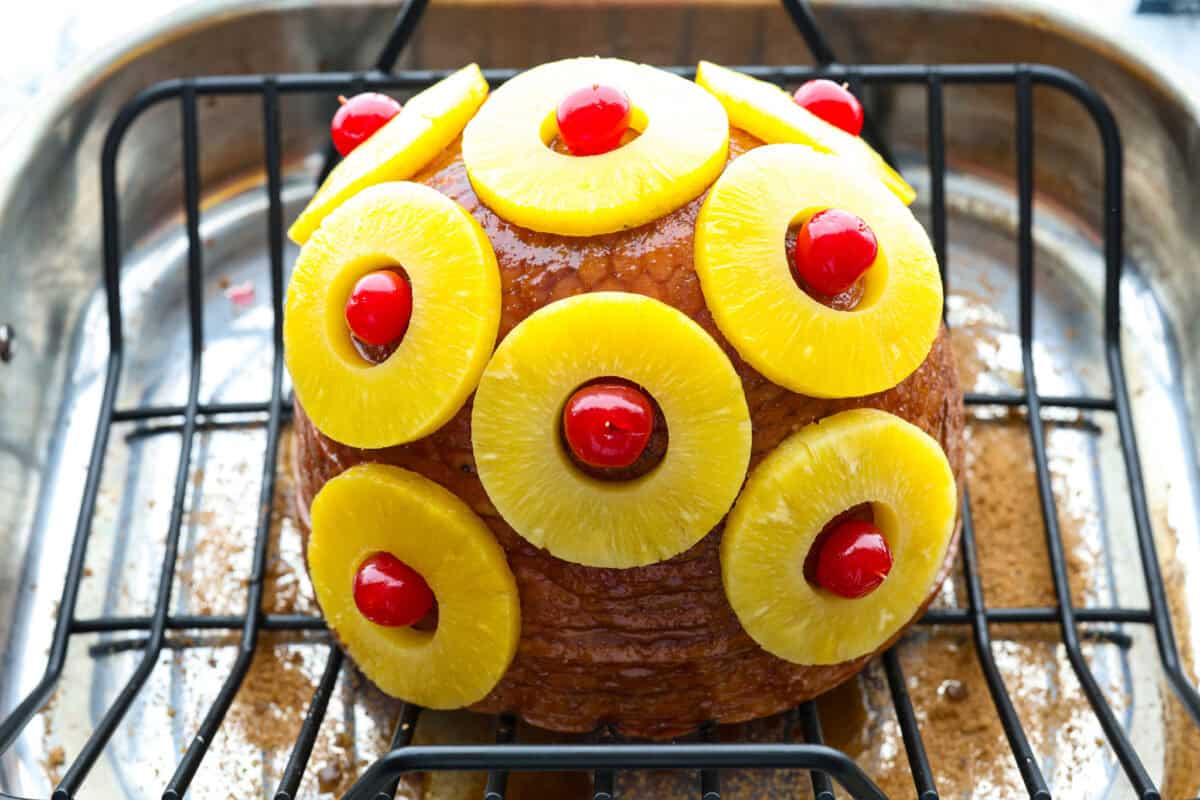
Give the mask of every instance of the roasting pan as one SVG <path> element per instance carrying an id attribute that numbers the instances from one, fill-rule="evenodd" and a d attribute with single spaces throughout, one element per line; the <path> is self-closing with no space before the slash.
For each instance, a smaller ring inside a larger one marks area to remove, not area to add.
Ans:
<path id="1" fill-rule="evenodd" d="M 202 4 L 133 40 L 62 91 L 14 137 L 0 179 L 0 795 L 96 798 L 197 797 L 627 798 L 878 797 L 1197 797 L 1200 788 L 1195 659 L 1200 647 L 1200 486 L 1195 453 L 1199 399 L 1200 133 L 1195 48 L 1173 36 L 1122 46 L 1111 18 L 1082 25 L 1059 13 L 1059 4 L 819 3 L 811 18 L 800 3 L 438 2 L 393 40 L 394 4 L 258 2 Z M 820 66 L 864 92 L 874 134 L 921 194 L 915 206 L 948 269 L 948 313 L 971 395 L 970 518 L 959 567 L 925 620 L 851 684 L 777 718 L 750 725 L 703 729 L 673 745 L 617 741 L 605 730 L 574 738 L 532 730 L 507 718 L 427 712 L 380 696 L 346 665 L 315 614 L 288 501 L 286 381 L 278 355 L 278 301 L 296 251 L 281 236 L 324 169 L 327 115 L 338 91 L 379 84 L 402 96 L 445 70 L 476 60 L 501 81 L 508 70 L 586 52 L 686 67 L 701 58 L 743 66 L 790 85 Z M 391 78 L 368 72 L 375 54 L 412 33 Z"/>

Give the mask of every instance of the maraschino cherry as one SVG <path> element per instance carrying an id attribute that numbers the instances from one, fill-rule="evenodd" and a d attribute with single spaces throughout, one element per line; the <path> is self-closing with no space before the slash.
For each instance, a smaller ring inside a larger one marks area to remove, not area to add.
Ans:
<path id="1" fill-rule="evenodd" d="M 622 137 L 630 128 L 632 109 L 628 96 L 621 90 L 608 85 L 594 84 L 574 91 L 561 100 L 557 107 L 556 118 L 560 139 L 570 152 L 576 156 L 599 155 L 620 147 Z"/>
<path id="2" fill-rule="evenodd" d="M 863 124 L 863 109 L 861 103 L 845 86 L 826 79 L 815 79 L 807 82 L 798 88 L 793 96 L 796 103 L 823 120 L 855 136 L 860 134 Z"/>
<path id="3" fill-rule="evenodd" d="M 347 155 L 401 111 L 401 104 L 389 96 L 378 93 L 362 93 L 349 98 L 339 98 L 342 104 L 333 117 L 331 124 L 331 134 L 334 146 L 343 157 Z"/>
<path id="4" fill-rule="evenodd" d="M 363 276 L 355 285 L 345 307 L 346 321 L 353 335 L 362 342 L 369 345 L 383 346 L 391 344 L 402 338 L 410 322 L 413 306 L 412 286 L 402 275 L 390 270 L 379 270 Z"/>
<path id="5" fill-rule="evenodd" d="M 893 562 L 892 554 L 880 530 L 871 522 L 851 519 L 838 524 L 825 537 L 818 555 L 815 576 L 816 583 L 822 588 L 847 599 L 860 598 L 872 592 L 883 582 L 890 572 Z"/>
<path id="6" fill-rule="evenodd" d="M 849 289 L 873 263 L 877 255 L 878 245 L 874 234 L 866 222 L 854 214 L 838 209 L 825 209 L 811 216 L 801 227 L 796 238 L 793 255 L 794 267 L 799 277 L 806 286 L 823 295 L 836 295 Z"/>
<path id="7" fill-rule="evenodd" d="M 419 573 L 389 553 L 379 552 L 369 557 L 359 568 L 355 576 L 353 591 L 355 604 L 361 614 L 372 622 L 382 626 L 395 627 L 409 626 L 419 621 L 429 613 L 433 606 L 435 598 L 428 585 Z"/>
<path id="8" fill-rule="evenodd" d="M 563 429 L 567 443 L 575 457 L 588 466 L 600 468 L 625 468 L 636 462 L 646 449 L 654 426 L 654 410 L 650 399 L 640 390 L 622 383 L 595 383 L 579 389 L 568 400 L 563 413 Z"/>

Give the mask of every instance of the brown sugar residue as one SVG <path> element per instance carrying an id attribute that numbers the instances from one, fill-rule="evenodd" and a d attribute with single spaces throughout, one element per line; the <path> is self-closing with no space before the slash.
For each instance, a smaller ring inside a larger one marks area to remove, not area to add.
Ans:
<path id="1" fill-rule="evenodd" d="M 43 765 L 52 784 L 57 785 L 61 780 L 61 770 L 66 760 L 64 749 L 62 746 L 55 746 L 50 748 L 47 754 Z"/>
<path id="2" fill-rule="evenodd" d="M 1162 793 L 1164 798 L 1193 797 L 1200 793 L 1200 760 L 1195 757 L 1200 751 L 1200 729 L 1163 678 L 1164 741 L 1174 744 L 1166 749 Z M 1191 619 L 1185 597 L 1185 584 L 1188 574 L 1177 556 L 1178 537 L 1166 514 L 1159 514 L 1155 520 L 1155 529 L 1168 535 L 1157 537 L 1157 543 L 1168 600 L 1177 635 L 1181 638 L 1180 655 L 1184 673 L 1194 686 L 1200 685 L 1200 679 L 1193 656 L 1194 650 L 1187 646 L 1187 632 L 1191 630 Z"/>
<path id="3" fill-rule="evenodd" d="M 968 484 L 971 488 L 971 508 L 977 536 L 977 550 L 986 601 L 991 606 L 1053 606 L 1057 602 L 1046 543 L 1027 422 L 1024 415 L 1014 412 L 994 419 L 968 418 Z M 1056 491 L 1059 523 L 1067 562 L 1068 581 L 1076 604 L 1080 604 L 1087 596 L 1089 570 L 1096 566 L 1084 558 L 1085 547 L 1080 535 L 1086 521 L 1065 509 L 1061 491 Z"/>
<path id="4" fill-rule="evenodd" d="M 243 612 L 247 594 L 257 515 L 245 513 L 258 505 L 260 488 L 256 474 L 261 467 L 241 461 L 230 470 L 200 470 L 196 489 L 199 494 L 199 507 L 189 509 L 185 519 L 195 543 L 181 564 L 178 573 L 184 604 L 199 614 L 239 614 Z M 302 545 L 291 512 L 293 489 L 290 469 L 281 468 L 277 477 L 272 504 L 262 608 L 268 614 L 317 613 L 305 576 Z M 278 464 L 290 464 L 291 435 L 286 433 L 281 437 Z"/>
<path id="5" fill-rule="evenodd" d="M 285 633 L 267 632 L 262 634 L 246 678 L 229 712 L 229 724 L 252 746 L 264 750 L 290 749 L 298 732 L 313 691 L 312 680 L 308 672 L 290 658 Z"/>

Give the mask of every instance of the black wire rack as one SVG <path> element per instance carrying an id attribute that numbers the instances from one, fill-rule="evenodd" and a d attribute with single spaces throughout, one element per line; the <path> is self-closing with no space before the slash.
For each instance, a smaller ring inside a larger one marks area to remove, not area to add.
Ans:
<path id="1" fill-rule="evenodd" d="M 161 794 L 168 800 L 184 796 L 249 669 L 259 634 L 271 630 L 325 630 L 320 617 L 266 614 L 261 610 L 280 435 L 290 416 L 283 391 L 282 316 L 284 281 L 279 105 L 281 95 L 420 89 L 445 76 L 442 71 L 391 71 L 423 14 L 428 0 L 407 0 L 374 70 L 368 72 L 208 77 L 162 82 L 143 91 L 121 109 L 109 130 L 102 150 L 103 260 L 110 352 L 93 447 L 46 669 L 40 682 L 0 724 L 0 755 L 9 748 L 56 688 L 73 636 L 101 632 L 144 632 L 140 662 L 52 793 L 55 800 L 73 799 L 151 674 L 171 632 L 204 630 L 241 631 L 237 658 Z M 946 151 L 943 130 L 943 88 L 951 84 L 1012 86 L 1016 121 L 1018 222 L 1019 332 L 1024 389 L 1014 394 L 968 394 L 969 405 L 1023 409 L 1028 419 L 1037 486 L 1057 606 L 994 609 L 984 602 L 968 492 L 962 507 L 961 563 L 968 605 L 927 611 L 920 624 L 970 626 L 983 675 L 1029 797 L 1050 798 L 1050 790 L 993 655 L 990 625 L 1057 623 L 1067 657 L 1111 748 L 1138 798 L 1158 798 L 1160 794 L 1080 649 L 1082 635 L 1112 632 L 1086 628 L 1094 624 L 1151 626 L 1163 671 L 1183 706 L 1200 726 L 1200 696 L 1184 674 L 1173 633 L 1150 521 L 1121 354 L 1122 156 L 1118 127 L 1104 100 L 1078 77 L 1040 64 L 840 66 L 803 0 L 782 2 L 813 55 L 818 68 L 750 66 L 740 70 L 779 84 L 794 84 L 819 75 L 847 81 L 855 91 L 865 86 L 907 85 L 925 87 L 932 238 L 944 280 L 947 274 Z M 260 97 L 269 202 L 267 221 L 274 350 L 270 397 L 264 402 L 208 404 L 199 402 L 204 348 L 197 102 L 208 95 Z M 1095 124 L 1103 152 L 1104 348 L 1111 388 L 1108 396 L 1047 396 L 1039 393 L 1033 365 L 1035 264 L 1032 232 L 1034 185 L 1034 87 L 1047 87 L 1075 98 Z M 173 102 L 181 111 L 190 349 L 189 393 L 183 406 L 116 406 L 125 353 L 120 287 L 122 261 L 116 157 L 130 124 L 149 108 Z M 720 743 L 708 727 L 697 742 L 682 744 L 614 743 L 598 735 L 588 744 L 531 745 L 516 742 L 514 720 L 498 717 L 496 744 L 480 746 L 410 746 L 421 709 L 402 704 L 389 752 L 369 767 L 345 797 L 349 800 L 393 798 L 401 773 L 434 770 L 487 771 L 485 800 L 504 800 L 508 771 L 591 771 L 593 800 L 614 800 L 617 771 L 666 768 L 698 771 L 695 797 L 719 800 L 721 768 L 810 769 L 813 792 L 819 800 L 833 800 L 833 780 L 854 797 L 882 800 L 884 794 L 851 758 L 823 744 L 817 705 L 809 701 L 790 712 L 803 734 L 804 743 Z M 1043 408 L 1068 408 L 1115 416 L 1148 601 L 1147 607 L 1076 607 L 1072 600 L 1045 443 Z M 174 423 L 181 445 L 154 613 L 150 616 L 79 618 L 75 610 L 112 427 L 148 421 Z M 266 415 L 267 440 L 252 561 L 242 615 L 172 615 L 169 610 L 195 432 L 240 423 L 244 414 Z M 939 792 L 895 646 L 881 659 L 918 799 L 935 800 Z M 276 791 L 275 800 L 291 800 L 298 790 L 344 661 L 341 649 L 329 643 L 325 666 Z M 512 70 L 484 71 L 493 87 L 513 76 Z M 864 134 L 886 154 L 883 143 L 869 121 Z M 691 78 L 692 67 L 669 68 Z"/>

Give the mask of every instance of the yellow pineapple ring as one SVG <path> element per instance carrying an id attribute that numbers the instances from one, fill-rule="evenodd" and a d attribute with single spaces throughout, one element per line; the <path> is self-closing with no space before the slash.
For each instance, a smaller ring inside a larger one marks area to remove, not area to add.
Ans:
<path id="1" fill-rule="evenodd" d="M 943 561 L 956 522 L 957 494 L 952 469 L 938 443 L 910 422 L 877 409 L 857 409 L 832 415 L 793 434 L 755 468 L 726 524 L 721 545 L 722 576 L 727 597 L 747 633 L 765 650 L 789 662 L 808 665 L 832 665 L 874 652 L 912 618 L 928 595 Z M 847 599 L 813 586 L 804 578 L 804 560 L 822 528 L 839 513 L 862 503 L 873 503 L 875 520 L 893 552 L 893 568 L 878 589 L 859 599 Z"/>
<path id="2" fill-rule="evenodd" d="M 692 82 L 652 67 L 617 59 L 581 58 L 549 63 L 523 73 L 497 89 L 467 126 L 462 140 L 462 157 L 474 190 L 484 203 L 506 220 L 535 231 L 574 236 L 597 235 L 639 226 L 669 213 L 700 195 L 722 170 L 727 159 L 728 121 L 722 106 Z M 560 99 L 576 89 L 598 83 L 611 85 L 626 92 L 633 107 L 633 128 L 641 133 L 637 138 L 612 152 L 581 158 L 552 151 L 547 145 L 557 133 L 555 111 Z"/>
<path id="3" fill-rule="evenodd" d="M 862 138 L 848 133 L 818 117 L 794 102 L 791 96 L 775 85 L 703 60 L 697 68 L 696 82 L 716 97 L 726 109 L 731 124 L 770 144 L 783 143 L 803 144 L 819 151 L 842 156 L 858 163 L 877 177 L 905 204 L 911 204 L 916 196 L 915 190 Z"/>
<path id="4" fill-rule="evenodd" d="M 714 185 L 698 216 L 695 243 L 695 267 L 715 322 L 743 358 L 772 381 L 795 392 L 818 397 L 856 397 L 887 390 L 905 379 L 925 360 L 938 332 L 944 298 L 936 259 L 926 233 L 908 209 L 879 183 L 847 161 L 800 145 L 769 145 L 752 151 L 734 161 Z M 829 308 L 808 295 L 794 280 L 784 243 L 789 226 L 824 208 L 838 208 L 859 216 L 871 227 L 878 241 L 879 255 L 865 274 L 865 291 L 857 307 L 847 312 Z"/>
<path id="5" fill-rule="evenodd" d="M 722 349 L 696 323 L 676 309 L 643 295 L 602 291 L 564 299 L 536 311 L 504 338 L 482 377 L 473 403 L 472 436 L 479 477 L 498 512 L 522 537 L 562 559 L 589 566 L 626 568 L 659 562 L 690 548 L 718 523 L 733 502 L 745 476 L 750 453 L 751 423 L 740 380 Z M 640 385 L 658 402 L 667 422 L 669 442 L 663 461 L 647 474 L 627 482 L 605 482 L 583 474 L 570 460 L 560 436 L 562 408 L 575 389 L 597 377 L 621 377 Z"/>
<path id="6" fill-rule="evenodd" d="M 395 466 L 362 464 L 328 481 L 313 500 L 307 557 L 314 590 L 326 620 L 358 667 L 385 693 L 432 709 L 458 708 L 480 701 L 504 675 L 515 653 L 521 629 L 519 592 L 503 551 L 488 528 L 462 500 L 429 479 Z M 358 612 L 353 596 L 354 579 L 361 564 L 376 552 L 390 553 L 420 574 L 437 597 L 437 628 L 432 631 L 377 625 Z"/>
<path id="7" fill-rule="evenodd" d="M 288 231 L 289 237 L 298 244 L 304 244 L 325 218 L 345 201 L 365 188 L 382 182 L 407 180 L 439 154 L 457 137 L 488 94 L 488 85 L 478 67 L 472 63 L 411 98 L 401 112 L 346 156 L 330 173 L 308 205 Z"/>
<path id="8" fill-rule="evenodd" d="M 354 447 L 379 448 L 409 442 L 432 433 L 454 415 L 470 395 L 493 349 L 500 319 L 500 279 L 494 252 L 482 228 L 464 209 L 437 191 L 417 183 L 384 183 L 364 190 L 335 211 L 301 250 L 289 286 L 284 324 L 285 353 L 297 396 L 317 428 L 332 439 Z M 406 271 L 413 290 L 413 310 L 409 327 L 395 352 L 382 364 L 372 365 L 356 352 L 345 318 L 344 306 L 356 281 L 368 272 L 398 265 Z"/>

